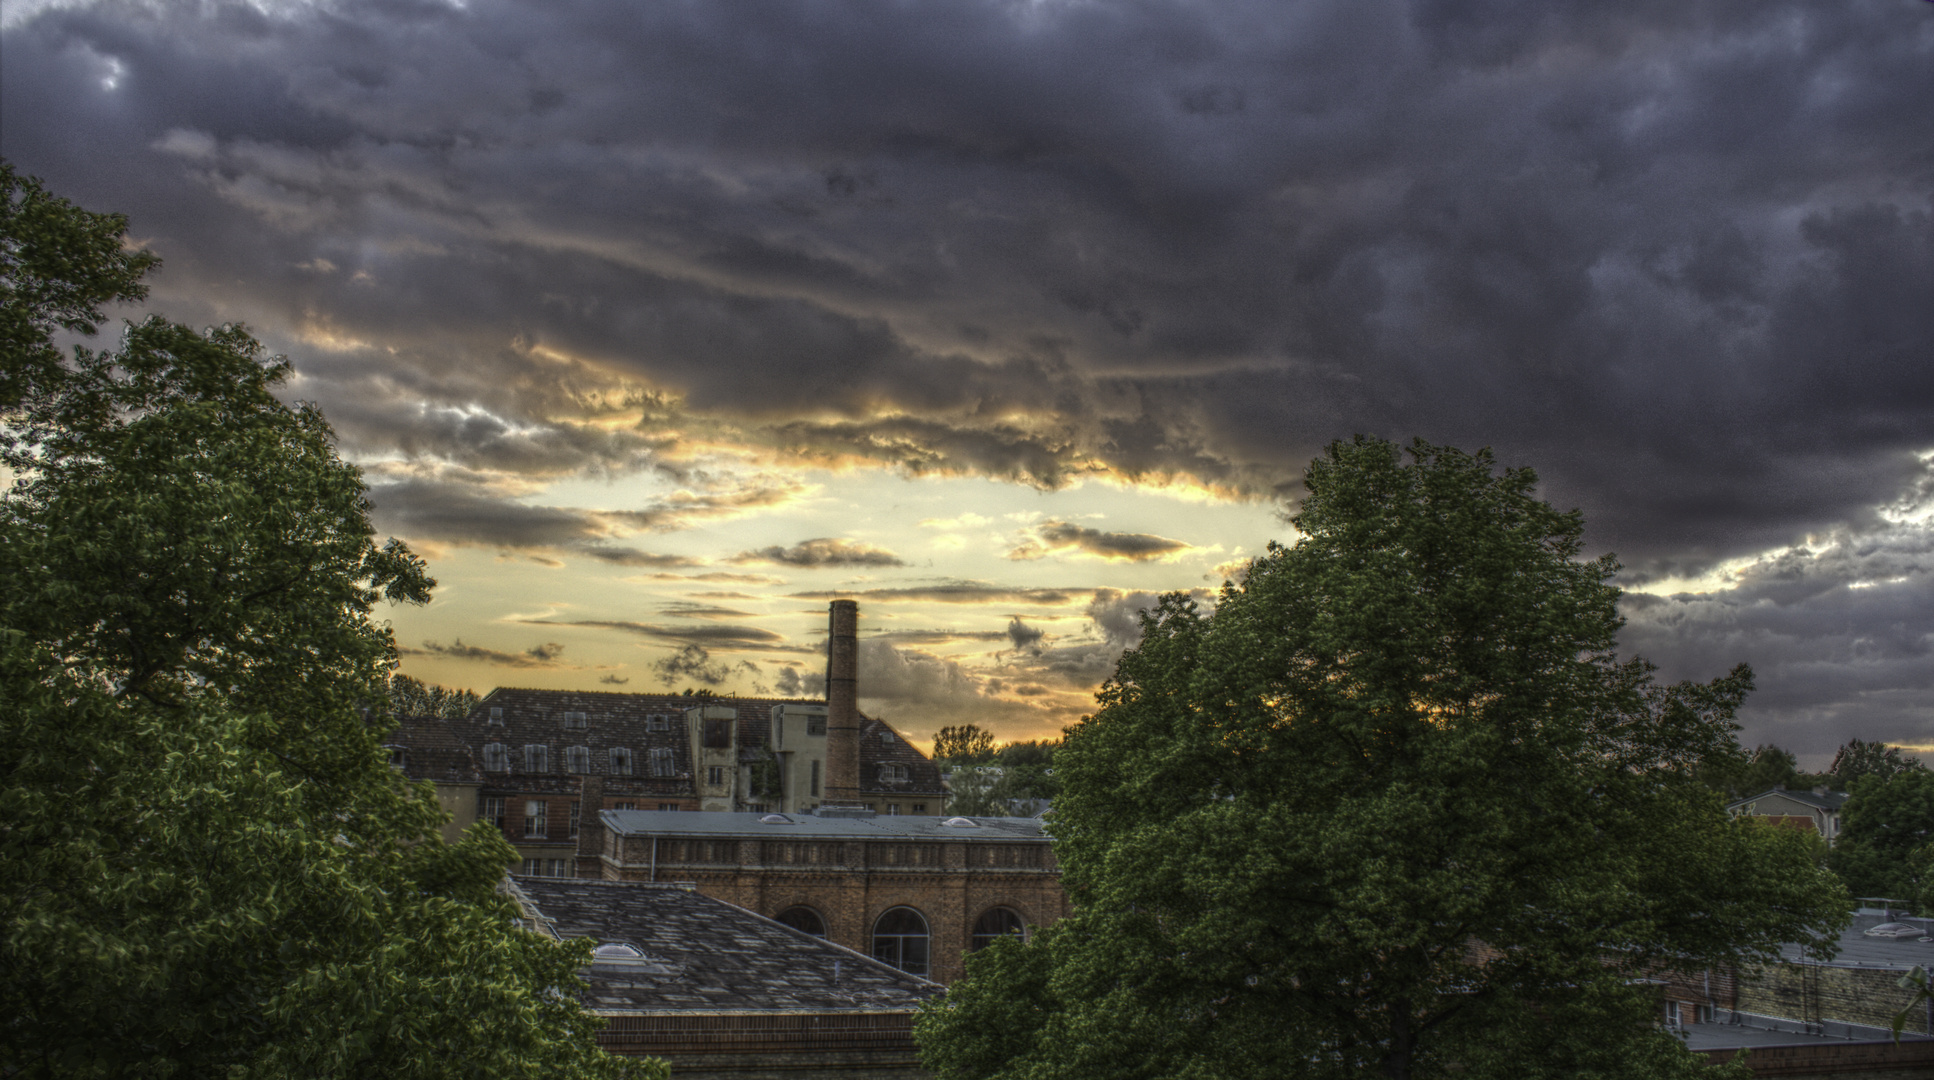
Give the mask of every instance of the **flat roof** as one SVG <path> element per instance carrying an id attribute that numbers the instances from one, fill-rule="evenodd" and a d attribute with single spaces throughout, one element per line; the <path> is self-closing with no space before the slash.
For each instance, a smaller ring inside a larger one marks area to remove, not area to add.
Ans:
<path id="1" fill-rule="evenodd" d="M 707 812 L 610 810 L 600 812 L 606 827 L 621 835 L 711 836 L 771 839 L 900 839 L 1022 841 L 1048 842 L 1041 819 L 1020 817 L 974 817 L 972 826 L 950 826 L 943 823 L 955 818 L 907 815 L 860 817 L 819 817 L 808 814 L 762 814 L 754 812 Z M 765 817 L 784 817 L 786 824 L 764 823 Z"/>
<path id="2" fill-rule="evenodd" d="M 503 887 L 541 931 L 562 939 L 590 938 L 603 945 L 629 946 L 638 956 L 595 962 L 584 972 L 588 985 L 584 1001 L 592 1011 L 606 1015 L 709 1012 L 908 1012 L 941 991 L 940 985 L 906 973 L 847 948 L 681 886 L 562 878 L 510 877 Z"/>
<path id="3" fill-rule="evenodd" d="M 1902 922 L 1923 927 L 1929 932 L 1921 936 L 1934 936 L 1934 920 L 1919 918 L 1890 918 L 1874 915 L 1856 915 L 1839 940 L 1839 951 L 1827 965 L 1848 967 L 1878 967 L 1905 971 L 1917 965 L 1934 969 L 1934 942 L 1922 943 L 1914 936 L 1899 938 L 1873 938 L 1864 936 L 1865 931 L 1883 923 Z M 1790 944 L 1781 947 L 1782 958 L 1790 962 L 1820 962 L 1817 958 L 1803 957 L 1800 945 Z"/>

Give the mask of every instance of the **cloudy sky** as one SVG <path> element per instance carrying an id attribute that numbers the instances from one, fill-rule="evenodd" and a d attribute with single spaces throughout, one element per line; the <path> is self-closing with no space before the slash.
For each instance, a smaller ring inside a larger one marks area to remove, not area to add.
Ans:
<path id="1" fill-rule="evenodd" d="M 392 613 L 408 672 L 449 685 L 813 692 L 828 596 L 862 600 L 864 704 L 915 736 L 970 718 L 1011 739 L 1046 736 L 1085 711 L 1154 591 L 1209 588 L 1287 528 L 1303 465 L 1328 441 L 1360 432 L 1483 447 L 1539 471 L 1549 500 L 1586 511 L 1593 548 L 1621 556 L 1629 624 L 1622 643 L 1678 678 L 1708 678 L 1745 659 L 1760 672 L 1742 738 L 1786 744 L 1815 766 L 1849 735 L 1934 745 L 1934 11 L 1922 0 L 1636 0 L 1627 4 L 1494 0 L 710 2 L 435 0 L 78 3 L 8 0 L 0 35 L 0 152 L 77 202 L 131 214 L 134 235 L 165 258 L 149 306 L 192 324 L 242 320 L 297 364 L 292 396 L 320 402 L 369 476 L 380 525 L 425 553 L 443 586 L 434 605 Z"/>

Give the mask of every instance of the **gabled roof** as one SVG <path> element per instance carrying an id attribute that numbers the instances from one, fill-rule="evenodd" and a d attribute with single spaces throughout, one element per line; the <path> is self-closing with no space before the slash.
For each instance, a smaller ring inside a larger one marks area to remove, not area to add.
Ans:
<path id="1" fill-rule="evenodd" d="M 1727 809 L 1732 810 L 1772 797 L 1782 797 L 1801 804 L 1824 810 L 1833 811 L 1839 810 L 1848 799 L 1848 795 L 1843 792 L 1830 791 L 1823 795 L 1805 789 L 1797 790 L 1774 788 L 1760 794 L 1728 804 Z"/>
<path id="2" fill-rule="evenodd" d="M 761 1010 L 779 1012 L 911 1011 L 942 990 L 939 985 L 903 972 L 857 952 L 676 885 L 570 879 L 519 877 L 507 879 L 504 887 L 539 931 L 563 939 L 590 937 L 619 955 L 594 962 L 585 973 L 587 1007 L 604 1015 Z"/>

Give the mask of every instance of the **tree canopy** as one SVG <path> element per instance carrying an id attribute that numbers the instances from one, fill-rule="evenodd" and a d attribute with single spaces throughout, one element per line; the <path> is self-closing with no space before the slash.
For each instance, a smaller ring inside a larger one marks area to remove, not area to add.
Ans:
<path id="1" fill-rule="evenodd" d="M 1418 443 L 1409 450 L 1364 438 L 1334 445 L 1309 468 L 1296 545 L 1272 548 L 1205 613 L 1185 595 L 1164 596 L 1099 696 L 1100 710 L 1072 727 L 1053 760 L 1061 791 L 1050 827 L 1075 912 L 1025 945 L 1002 941 L 969 957 L 965 976 L 917 1025 L 925 1061 L 944 1080 L 1037 1077 L 1639 1077 L 1718 1076 L 1661 1028 L 1644 980 L 1665 971 L 1771 958 L 1789 940 L 1827 948 L 1846 918 L 1845 893 L 1795 832 L 1726 817 L 1720 799 L 1693 775 L 1703 761 L 1737 751 L 1731 718 L 1752 683 L 1744 666 L 1705 685 L 1658 686 L 1644 660 L 1617 660 L 1614 560 L 1582 558 L 1582 518 L 1537 501 L 1529 469 L 1497 470 L 1490 456 Z"/>
<path id="2" fill-rule="evenodd" d="M 395 648 L 376 605 L 426 600 L 434 583 L 403 544 L 375 542 L 360 472 L 337 456 L 328 424 L 312 406 L 285 406 L 273 393 L 290 369 L 237 326 L 199 332 L 153 317 L 125 329 L 117 348 L 56 350 L 55 333 L 93 333 L 108 302 L 138 299 L 153 257 L 124 247 L 125 219 L 81 210 L 0 165 L 0 321 L 5 329 L 0 450 L 15 475 L 0 504 L 0 911 L 1 1073 L 85 1076 L 617 1076 L 632 1067 L 595 1049 L 596 1021 L 577 1000 L 589 943 L 557 944 L 512 928 L 515 910 L 495 889 L 514 850 L 487 828 L 447 845 L 431 786 L 404 783 L 381 752 Z"/>
<path id="3" fill-rule="evenodd" d="M 1934 900 L 1934 772 L 1913 767 L 1887 775 L 1869 774 L 1856 781 L 1843 808 L 1842 825 L 1828 863 L 1842 877 L 1852 895 L 1909 901 Z"/>
<path id="4" fill-rule="evenodd" d="M 933 759 L 957 765 L 972 764 L 983 764 L 992 760 L 994 753 L 994 735 L 972 723 L 963 725 L 942 727 L 935 736 Z"/>

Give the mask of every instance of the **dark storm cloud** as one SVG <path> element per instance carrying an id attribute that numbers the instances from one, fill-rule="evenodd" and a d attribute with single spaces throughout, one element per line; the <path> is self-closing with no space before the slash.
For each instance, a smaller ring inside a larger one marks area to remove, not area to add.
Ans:
<path id="1" fill-rule="evenodd" d="M 1022 603 L 1043 606 L 1065 606 L 1093 593 L 1086 589 L 1018 588 L 979 582 L 955 582 L 940 585 L 853 590 L 800 592 L 788 594 L 791 598 L 822 600 L 845 598 L 868 602 L 892 602 L 974 604 Z"/>
<path id="2" fill-rule="evenodd" d="M 433 655 L 456 659 L 481 661 L 500 666 L 524 668 L 549 668 L 562 666 L 561 656 L 565 646 L 556 642 L 543 643 L 515 653 L 465 644 L 460 638 L 448 645 L 429 640 L 424 641 L 422 649 L 402 648 L 398 651 L 407 655 Z"/>
<path id="3" fill-rule="evenodd" d="M 731 560 L 735 563 L 764 563 L 811 569 L 830 567 L 894 567 L 906 565 L 904 561 L 887 549 L 859 542 L 837 538 L 817 538 L 800 542 L 790 547 L 772 546 L 742 553 Z"/>
<path id="4" fill-rule="evenodd" d="M 1135 562 L 1148 561 L 1182 553 L 1193 549 L 1189 543 L 1151 534 L 1107 532 L 1062 521 L 1049 521 L 1035 527 L 1031 536 L 1007 553 L 1008 559 L 1024 561 L 1038 559 L 1059 551 L 1073 550 L 1105 559 Z"/>
<path id="5" fill-rule="evenodd" d="M 1634 581 L 1691 573 L 1818 534 L 1872 535 L 1872 510 L 1913 480 L 1934 426 L 1934 164 L 1927 135 L 1932 7 L 1902 0 L 1487 4 L 1456 0 L 1279 3 L 684 5 L 476 0 L 462 7 L 348 0 L 271 15 L 244 4 L 112 4 L 12 18 L 0 39 L 0 151 L 68 197 L 132 214 L 135 235 L 165 256 L 154 305 L 192 322 L 244 318 L 298 362 L 296 394 L 320 402 L 353 450 L 534 477 L 653 468 L 678 476 L 710 440 L 750 445 L 785 461 L 884 463 L 916 473 L 979 473 L 1051 488 L 1090 476 L 1173 479 L 1256 496 L 1294 495 L 1301 465 L 1329 439 L 1361 432 L 1496 448 L 1501 461 L 1538 467 L 1548 498 L 1586 511 L 1592 544 L 1620 552 Z M 1913 619 L 1895 632 L 1893 593 L 1902 585 L 1831 589 L 1783 605 L 1756 579 L 1727 604 L 1673 600 L 1672 643 L 1693 652 L 1749 625 L 1845 659 L 1763 667 L 1761 701 L 1787 718 L 1863 707 L 1925 717 L 1934 697 L 1862 648 L 1911 650 Z M 400 485 L 376 490 L 381 514 L 436 538 L 567 551 L 694 516 L 607 518 Z M 1753 621 L 1803 609 L 1844 636 Z"/>
<path id="6" fill-rule="evenodd" d="M 627 621 L 530 619 L 522 621 L 532 625 L 567 626 L 612 630 L 641 636 L 655 641 L 682 646 L 697 645 L 712 649 L 724 649 L 736 651 L 766 651 L 817 654 L 819 650 L 786 644 L 787 639 L 781 634 L 758 627 L 735 625 L 681 625 L 651 624 Z"/>

